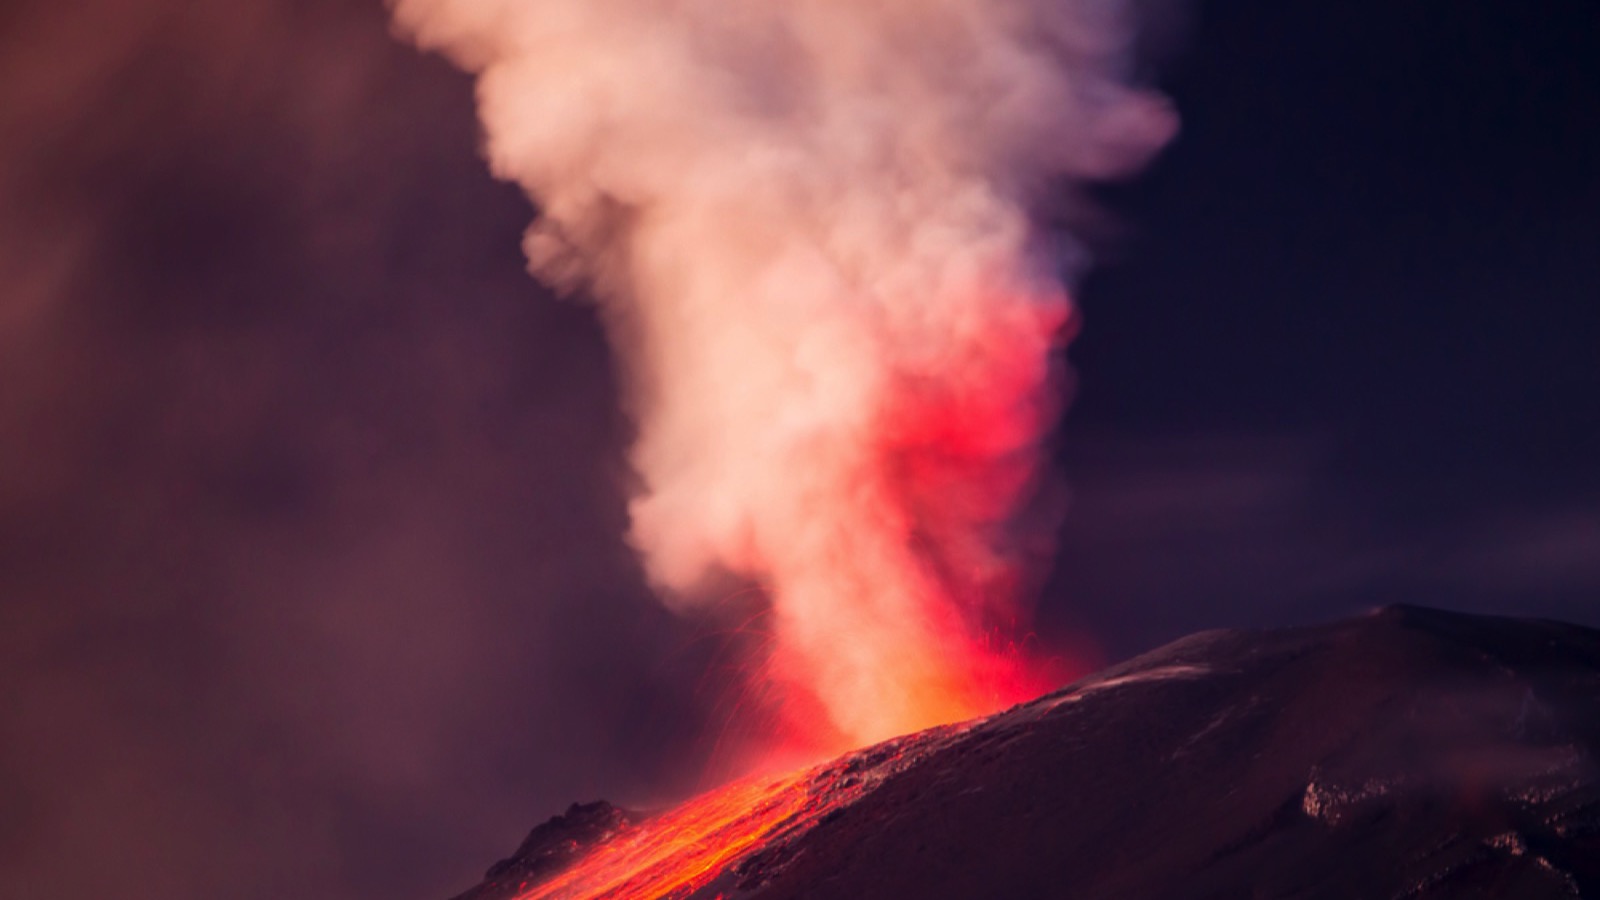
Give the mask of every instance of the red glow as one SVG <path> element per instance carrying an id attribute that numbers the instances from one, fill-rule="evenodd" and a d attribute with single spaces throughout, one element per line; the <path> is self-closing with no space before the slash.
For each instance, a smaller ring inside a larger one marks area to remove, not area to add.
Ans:
<path id="1" fill-rule="evenodd" d="M 739 570 L 763 581 L 771 606 L 737 631 L 756 648 L 742 672 L 750 688 L 736 704 L 742 716 L 760 721 L 764 738 L 753 767 L 766 770 L 917 732 L 805 772 L 740 780 L 611 838 L 557 876 L 521 895 L 520 900 L 555 898 L 680 898 L 699 892 L 729 897 L 737 891 L 741 863 L 762 867 L 751 855 L 792 841 L 831 811 L 846 807 L 897 767 L 908 748 L 930 746 L 963 726 L 935 727 L 975 719 L 1031 698 L 1079 673 L 1076 661 L 1044 660 L 1011 640 L 1024 616 L 1016 601 L 1025 591 L 1027 567 L 1010 521 L 1035 487 L 1040 436 L 1053 418 L 1047 352 L 1060 321 L 1020 313 L 1008 320 L 974 323 L 955 341 L 959 377 L 904 377 L 885 385 L 873 413 L 813 457 L 797 455 L 739 554 Z M 1024 306 L 995 300 L 983 308 Z"/>
<path id="2" fill-rule="evenodd" d="M 1076 667 L 1044 664 L 1012 642 L 1025 612 L 1017 603 L 1028 587 L 1027 528 L 1012 521 L 1038 486 L 1039 441 L 1054 419 L 1057 398 L 1049 354 L 1071 317 L 1066 297 L 1022 294 L 980 296 L 955 332 L 942 337 L 935 360 L 906 359 L 904 370 L 880 383 L 875 412 L 855 425 L 860 431 L 828 445 L 856 448 L 842 460 L 831 450 L 798 460 L 791 474 L 808 486 L 798 507 L 765 511 L 783 542 L 752 543 L 748 570 L 772 575 L 775 641 L 757 676 L 777 689 L 791 734 L 828 753 L 941 724 L 970 719 L 1033 697 Z"/>

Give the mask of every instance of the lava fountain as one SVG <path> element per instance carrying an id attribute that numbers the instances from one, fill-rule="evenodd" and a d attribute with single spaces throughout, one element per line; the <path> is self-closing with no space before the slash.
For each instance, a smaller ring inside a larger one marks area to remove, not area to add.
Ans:
<path id="1" fill-rule="evenodd" d="M 398 28 L 472 72 L 492 172 L 523 187 L 540 210 L 524 241 L 534 274 L 596 298 L 617 351 L 639 436 L 630 456 L 642 486 L 632 502 L 630 539 L 668 603 L 691 608 L 731 574 L 759 585 L 770 603 L 771 645 L 750 667 L 780 709 L 821 711 L 791 724 L 832 750 L 984 713 L 1043 688 L 1037 668 L 1008 647 L 1022 618 L 1031 556 L 1046 543 L 1052 516 L 1040 512 L 1040 442 L 1053 425 L 1063 392 L 1059 351 L 1075 316 L 1061 273 L 1081 255 L 1067 237 L 1035 226 L 1040 205 L 1061 202 L 1064 184 L 1131 173 L 1172 135 L 1176 122 L 1163 98 L 1132 83 L 1130 6 L 1103 0 L 391 0 Z"/>

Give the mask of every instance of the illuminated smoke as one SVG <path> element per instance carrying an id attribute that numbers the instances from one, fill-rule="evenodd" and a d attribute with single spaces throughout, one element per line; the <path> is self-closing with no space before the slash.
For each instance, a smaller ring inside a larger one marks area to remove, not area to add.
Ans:
<path id="1" fill-rule="evenodd" d="M 1088 0 L 396 0 L 393 15 L 408 36 L 476 73 L 488 157 L 496 175 L 521 184 L 542 211 L 525 240 L 534 273 L 561 286 L 587 286 L 598 298 L 626 373 L 639 433 L 631 458 L 643 484 L 632 505 L 632 538 L 655 584 L 679 607 L 705 601 L 720 572 L 755 579 L 771 598 L 772 648 L 756 665 L 765 685 L 829 718 L 816 729 L 856 743 L 986 711 L 1040 686 L 990 635 L 1014 621 L 1022 574 L 1013 518 L 1035 488 L 1040 443 L 1058 409 L 1052 354 L 1066 335 L 1073 309 L 1060 279 L 1062 238 L 1041 233 L 1029 219 L 1034 200 L 1059 192 L 1059 180 L 1105 178 L 1133 171 L 1171 135 L 1175 122 L 1163 100 L 1126 82 L 1131 21 L 1122 3 Z"/>

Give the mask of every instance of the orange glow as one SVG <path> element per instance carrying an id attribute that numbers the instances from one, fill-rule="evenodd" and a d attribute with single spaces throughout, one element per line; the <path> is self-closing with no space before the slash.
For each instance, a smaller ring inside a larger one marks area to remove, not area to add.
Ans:
<path id="1" fill-rule="evenodd" d="M 656 900 L 685 897 L 713 882 L 758 851 L 776 847 L 807 832 L 829 812 L 849 806 L 887 777 L 905 766 L 913 749 L 924 751 L 961 732 L 958 726 L 924 733 L 863 750 L 819 767 L 784 775 L 751 777 L 695 798 L 684 805 L 612 837 L 559 874 L 516 895 L 518 900 L 575 900 L 604 897 L 608 900 Z M 730 896 L 737 886 L 729 883 L 727 892 Z"/>
<path id="2" fill-rule="evenodd" d="M 803 776 L 791 775 L 785 777 L 752 779 L 714 791 L 610 841 L 555 878 L 520 896 L 521 900 L 590 897 L 645 900 L 684 895 L 698 889 L 750 849 L 795 820 L 810 798 L 805 792 L 793 789 Z"/>

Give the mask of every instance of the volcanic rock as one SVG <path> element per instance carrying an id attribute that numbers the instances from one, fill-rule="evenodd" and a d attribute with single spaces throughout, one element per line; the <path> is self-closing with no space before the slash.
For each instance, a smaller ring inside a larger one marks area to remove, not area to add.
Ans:
<path id="1" fill-rule="evenodd" d="M 600 801 L 587 804 L 573 803 L 567 811 L 534 828 L 512 856 L 499 861 L 485 873 L 485 883 L 461 897 L 511 896 L 560 872 L 597 845 L 607 841 L 636 823 L 642 817 Z"/>
<path id="2" fill-rule="evenodd" d="M 1216 631 L 1194 635 L 992 717 L 899 738 L 789 777 L 743 782 L 642 822 L 605 806 L 577 807 L 540 829 L 460 900 L 558 897 L 791 898 L 1129 898 L 1255 898 L 1421 900 L 1600 898 L 1600 632 L 1556 622 L 1475 616 L 1393 606 L 1366 617 L 1328 625 L 1258 632 Z"/>

